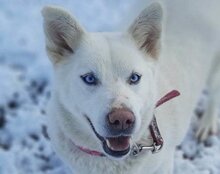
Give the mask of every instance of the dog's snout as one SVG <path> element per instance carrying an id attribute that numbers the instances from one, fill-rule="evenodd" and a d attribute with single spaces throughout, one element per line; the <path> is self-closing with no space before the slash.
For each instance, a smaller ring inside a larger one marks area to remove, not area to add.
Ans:
<path id="1" fill-rule="evenodd" d="M 111 129 L 118 131 L 124 131 L 130 129 L 132 129 L 134 125 L 135 121 L 135 117 L 133 113 L 133 111 L 132 113 L 129 109 L 123 108 L 119 108 L 117 109 L 113 109 L 113 111 L 112 112 L 108 114 L 108 122 Z"/>

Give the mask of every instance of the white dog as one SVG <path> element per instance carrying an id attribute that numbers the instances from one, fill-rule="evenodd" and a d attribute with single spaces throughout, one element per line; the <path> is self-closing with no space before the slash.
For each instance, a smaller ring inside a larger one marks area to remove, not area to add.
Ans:
<path id="1" fill-rule="evenodd" d="M 198 135 L 201 139 L 205 139 L 209 133 L 217 131 L 217 104 L 220 98 L 220 80 L 216 80 L 220 75 L 220 59 L 214 50 L 206 50 L 206 44 L 200 35 L 189 27 L 181 28 L 181 20 L 175 20 L 167 23 L 167 31 L 163 32 L 163 9 L 159 3 L 153 3 L 139 15 L 127 31 L 119 33 L 89 33 L 65 10 L 55 7 L 45 7 L 42 12 L 44 19 L 44 29 L 46 37 L 46 48 L 54 68 L 55 84 L 48 110 L 48 117 L 49 135 L 56 151 L 75 173 L 86 174 L 145 174 L 171 174 L 173 169 L 173 163 L 175 148 L 182 140 L 188 128 L 192 113 L 198 98 L 208 79 L 208 82 L 211 96 L 207 114 L 203 119 Z M 161 36 L 164 32 L 163 48 L 161 51 Z M 173 100 L 169 100 L 178 95 L 178 91 L 182 94 Z M 156 109 L 155 104 L 163 104 Z M 210 74 L 210 69 L 214 61 L 214 65 Z M 156 121 L 152 122 L 155 113 Z M 161 98 L 167 94 L 166 98 Z"/>

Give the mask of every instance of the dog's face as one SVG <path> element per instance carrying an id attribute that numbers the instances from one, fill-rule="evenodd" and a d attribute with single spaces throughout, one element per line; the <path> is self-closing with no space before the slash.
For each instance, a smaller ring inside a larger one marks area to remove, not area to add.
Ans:
<path id="1" fill-rule="evenodd" d="M 78 124 L 72 128 L 78 130 L 78 133 L 93 138 L 93 142 L 100 145 L 98 150 L 113 158 L 119 158 L 124 157 L 129 154 L 133 142 L 139 140 L 143 133 L 147 132 L 147 127 L 153 116 L 153 110 L 155 103 L 155 74 L 160 45 L 161 20 L 162 16 L 161 7 L 157 4 L 153 4 L 141 13 L 137 20 L 133 23 L 127 32 L 123 33 L 87 33 L 73 18 L 73 17 L 63 10 L 55 7 L 47 7 L 43 9 L 44 25 L 46 36 L 46 45 L 48 53 L 54 65 L 56 84 L 56 93 L 62 106 L 71 114 L 71 118 L 61 115 L 59 124 L 63 127 L 64 134 L 78 145 L 88 148 L 90 143 L 77 135 L 71 134 L 68 128 L 72 125 L 62 126 L 68 124 L 67 119 L 73 120 Z"/>

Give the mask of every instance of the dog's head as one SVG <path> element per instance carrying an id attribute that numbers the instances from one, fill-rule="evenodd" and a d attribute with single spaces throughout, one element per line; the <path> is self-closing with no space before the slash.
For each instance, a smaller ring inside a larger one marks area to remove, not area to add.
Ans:
<path id="1" fill-rule="evenodd" d="M 143 11 L 126 32 L 120 33 L 92 33 L 86 32 L 72 16 L 62 9 L 55 7 L 45 7 L 42 12 L 44 19 L 44 27 L 46 38 L 46 48 L 49 56 L 54 65 L 55 79 L 55 92 L 60 102 L 70 116 L 60 115 L 59 123 L 66 135 L 78 145 L 88 148 L 92 139 L 92 143 L 99 144 L 99 150 L 111 157 L 115 157 L 119 158 L 128 155 L 131 148 L 132 143 L 140 139 L 146 131 L 153 115 L 153 110 L 156 102 L 155 97 L 155 74 L 157 62 L 159 58 L 161 32 L 162 24 L 162 9 L 159 4 L 155 3 Z M 74 132 L 71 134 L 70 126 L 83 136 L 88 138 L 88 140 L 81 138 Z M 78 124 L 72 124 L 73 122 Z"/>

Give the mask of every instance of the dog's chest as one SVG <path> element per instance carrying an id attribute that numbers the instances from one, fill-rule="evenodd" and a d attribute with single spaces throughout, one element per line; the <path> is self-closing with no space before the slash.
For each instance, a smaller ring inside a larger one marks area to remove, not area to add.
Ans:
<path id="1" fill-rule="evenodd" d="M 80 154 L 82 155 L 78 156 L 74 155 L 74 158 L 72 162 L 73 166 L 71 166 L 74 173 L 79 172 L 77 173 L 90 174 L 99 174 L 103 173 L 108 174 L 135 174 L 133 173 L 139 174 L 146 173 L 146 169 L 148 174 L 153 174 L 154 172 L 158 167 L 158 163 L 156 163 L 157 159 L 157 155 L 155 156 L 151 154 L 141 154 L 140 156 L 136 157 L 129 157 L 128 159 L 121 161 L 109 160 L 108 158 L 104 157 L 97 157 L 85 155 Z"/>

